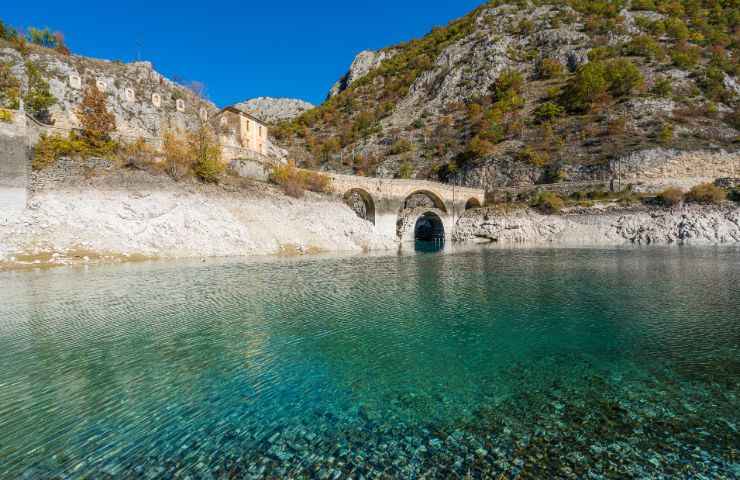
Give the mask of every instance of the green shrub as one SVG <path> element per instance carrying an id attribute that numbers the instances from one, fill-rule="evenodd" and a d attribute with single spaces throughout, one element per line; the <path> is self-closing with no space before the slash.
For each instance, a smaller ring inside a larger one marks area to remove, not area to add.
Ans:
<path id="1" fill-rule="evenodd" d="M 534 31 L 534 24 L 530 19 L 524 18 L 516 25 L 514 33 L 521 35 L 526 35 Z"/>
<path id="2" fill-rule="evenodd" d="M 686 70 L 693 68 L 697 65 L 700 57 L 701 51 L 698 47 L 686 47 L 684 48 L 676 49 L 671 54 L 671 60 L 676 67 Z"/>
<path id="3" fill-rule="evenodd" d="M 398 176 L 403 179 L 409 179 L 413 176 L 414 169 L 413 165 L 409 161 L 404 161 L 400 166 Z"/>
<path id="4" fill-rule="evenodd" d="M 528 146 L 522 149 L 517 153 L 516 158 L 519 161 L 524 162 L 536 167 L 540 168 L 544 168 L 548 164 L 550 160 L 549 155 L 545 152 L 539 152 L 535 150 L 532 147 Z"/>
<path id="5" fill-rule="evenodd" d="M 660 142 L 664 144 L 668 144 L 673 140 L 674 136 L 674 129 L 672 125 L 667 123 L 662 126 L 658 136 Z"/>
<path id="6" fill-rule="evenodd" d="M 49 28 L 40 29 L 33 27 L 29 27 L 27 34 L 27 40 L 32 43 L 43 47 L 50 48 L 55 48 L 57 45 L 57 37 Z"/>
<path id="7" fill-rule="evenodd" d="M 686 200 L 689 202 L 703 204 L 718 204 L 725 200 L 727 196 L 725 191 L 711 183 L 705 183 L 693 187 L 686 195 Z"/>
<path id="8" fill-rule="evenodd" d="M 0 62 L 0 108 L 6 108 L 15 110 L 19 108 L 19 103 L 21 83 L 18 78 L 13 75 L 10 64 L 6 62 Z"/>
<path id="9" fill-rule="evenodd" d="M 190 147 L 194 158 L 193 165 L 193 171 L 200 180 L 207 183 L 218 183 L 220 177 L 225 170 L 225 166 L 221 159 L 221 148 L 217 141 L 214 133 L 205 125 L 189 135 Z"/>
<path id="10" fill-rule="evenodd" d="M 642 73 L 632 61 L 624 58 L 611 60 L 606 63 L 605 77 L 609 85 L 609 92 L 615 97 L 620 97 L 628 95 L 635 89 L 641 87 L 644 81 Z"/>
<path id="11" fill-rule="evenodd" d="M 28 88 L 26 93 L 23 98 L 26 110 L 35 118 L 40 121 L 48 123 L 50 120 L 49 108 L 54 105 L 57 101 L 51 92 L 48 83 L 43 78 L 39 69 L 32 62 L 27 62 L 26 66 L 28 78 Z"/>
<path id="12" fill-rule="evenodd" d="M 740 203 L 740 187 L 736 187 L 729 190 L 727 197 L 730 200 L 735 202 Z"/>
<path id="13" fill-rule="evenodd" d="M 631 10 L 636 11 L 656 11 L 656 6 L 653 0 L 632 0 L 630 7 Z"/>
<path id="14" fill-rule="evenodd" d="M 665 77 L 657 77 L 651 91 L 655 95 L 661 97 L 666 98 L 671 96 L 673 92 L 673 88 L 671 80 Z"/>
<path id="15" fill-rule="evenodd" d="M 389 151 L 390 155 L 396 155 L 410 151 L 414 148 L 410 141 L 404 138 L 401 138 L 394 142 Z"/>
<path id="16" fill-rule="evenodd" d="M 209 154 L 198 160 L 195 164 L 193 170 L 197 177 L 205 183 L 218 183 L 221 175 L 224 172 L 225 168 L 224 164 L 217 158 L 213 155 Z"/>
<path id="17" fill-rule="evenodd" d="M 550 121 L 560 116 L 564 113 L 564 109 L 559 105 L 555 103 L 551 102 L 546 102 L 540 106 L 534 111 L 535 121 L 539 123 Z"/>
<path id="18" fill-rule="evenodd" d="M 7 110 L 0 108 L 0 122 L 8 123 L 12 123 L 13 119 L 13 116 L 11 112 Z"/>
<path id="19" fill-rule="evenodd" d="M 675 206 L 680 204 L 683 200 L 684 196 L 684 192 L 678 188 L 673 187 L 669 187 L 661 192 L 656 196 L 656 201 L 660 204 L 667 207 Z"/>
<path id="20" fill-rule="evenodd" d="M 564 206 L 564 201 L 558 194 L 551 192 L 540 192 L 535 198 L 531 205 L 543 213 L 548 214 L 556 214 L 560 212 Z"/>
<path id="21" fill-rule="evenodd" d="M 479 158 L 484 157 L 492 153 L 494 149 L 494 144 L 490 141 L 486 139 L 484 135 L 478 134 L 471 139 L 469 143 L 467 148 L 467 152 L 471 157 L 475 158 Z"/>
<path id="22" fill-rule="evenodd" d="M 16 41 L 18 37 L 18 31 L 14 28 L 10 26 L 5 24 L 0 20 L 0 38 L 7 41 L 12 42 Z"/>
<path id="23" fill-rule="evenodd" d="M 499 101 L 504 100 L 512 95 L 521 93 L 521 90 L 524 83 L 523 75 L 518 71 L 514 69 L 505 69 L 496 79 L 492 87 L 492 97 L 494 101 Z"/>
<path id="24" fill-rule="evenodd" d="M 617 56 L 617 52 L 615 48 L 608 46 L 599 46 L 589 50 L 588 55 L 589 61 L 593 62 L 605 60 Z"/>
<path id="25" fill-rule="evenodd" d="M 609 84 L 606 78 L 606 67 L 603 62 L 598 61 L 588 63 L 579 67 L 574 76 L 565 87 L 561 97 L 561 102 L 569 111 L 580 112 L 586 111 L 590 109 L 593 103 L 602 98 L 607 94 L 609 88 Z"/>
<path id="26" fill-rule="evenodd" d="M 709 99 L 717 101 L 727 101 L 731 100 L 732 94 L 728 92 L 724 84 L 725 73 L 719 68 L 714 66 L 710 66 L 697 81 L 698 85 Z"/>
<path id="27" fill-rule="evenodd" d="M 690 32 L 687 26 L 680 18 L 671 17 L 664 20 L 663 22 L 665 26 L 666 33 L 670 36 L 675 40 L 679 42 L 683 42 L 689 39 Z"/>
<path id="28" fill-rule="evenodd" d="M 564 67 L 561 62 L 556 59 L 549 58 L 545 58 L 538 61 L 535 67 L 536 70 L 536 74 L 539 79 L 551 79 L 556 78 L 562 75 L 564 71 Z"/>
<path id="29" fill-rule="evenodd" d="M 319 193 L 329 193 L 332 191 L 331 178 L 318 172 L 314 172 L 306 170 L 299 170 L 292 161 L 282 165 L 276 165 L 273 169 L 270 175 L 270 180 L 274 183 L 281 186 L 285 194 L 295 198 L 299 198 L 303 196 L 305 189 Z"/>
<path id="30" fill-rule="evenodd" d="M 640 35 L 633 38 L 625 45 L 624 49 L 625 55 L 639 56 L 654 60 L 662 60 L 665 56 L 665 52 L 659 43 L 651 37 L 647 35 Z"/>
<path id="31" fill-rule="evenodd" d="M 623 58 L 618 58 L 603 62 L 598 60 L 581 66 L 566 87 L 561 98 L 561 102 L 568 110 L 576 112 L 588 111 L 596 101 L 605 98 L 608 92 L 615 97 L 619 97 L 627 95 L 633 90 L 642 86 L 644 80 L 640 71 L 630 60 Z"/>
<path id="32" fill-rule="evenodd" d="M 118 143 L 110 141 L 91 146 L 84 138 L 78 136 L 72 131 L 67 138 L 55 134 L 50 136 L 42 134 L 34 149 L 34 153 L 32 161 L 32 168 L 35 170 L 41 170 L 53 165 L 57 159 L 64 156 L 81 158 L 93 156 L 98 157 L 110 158 L 114 156 L 118 149 Z"/>

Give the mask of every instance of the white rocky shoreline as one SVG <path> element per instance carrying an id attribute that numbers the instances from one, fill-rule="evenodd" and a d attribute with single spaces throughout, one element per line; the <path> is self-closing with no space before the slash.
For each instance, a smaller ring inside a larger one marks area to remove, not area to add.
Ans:
<path id="1" fill-rule="evenodd" d="M 357 253 L 393 249 L 396 245 L 393 240 L 376 234 L 370 224 L 356 216 L 352 210 L 340 201 L 308 192 L 302 200 L 284 196 L 274 188 L 256 183 L 247 187 L 205 185 L 194 182 L 176 183 L 138 172 L 133 177 L 129 174 L 112 181 L 104 177 L 81 181 L 68 179 L 61 183 L 49 183 L 47 177 L 36 181 L 42 187 L 32 192 L 25 209 L 10 216 L 0 214 L 0 270 L 35 266 L 120 261 L 154 258 L 193 258 L 273 255 L 295 255 L 335 252 Z"/>
<path id="2" fill-rule="evenodd" d="M 48 175 L 36 176 L 26 209 L 11 215 L 0 215 L 0 271 L 42 266 L 119 262 L 149 259 L 266 256 L 272 255 L 287 256 L 327 253 L 395 252 L 399 247 L 397 240 L 378 235 L 371 224 L 361 219 L 338 198 L 309 193 L 302 199 L 294 199 L 265 184 L 229 185 L 214 186 L 190 182 L 177 183 L 142 172 L 119 173 L 86 178 L 52 178 Z M 567 246 L 608 246 L 662 244 L 686 244 L 699 245 L 740 244 L 740 207 L 728 202 L 720 206 L 686 205 L 671 209 L 659 207 L 606 205 L 566 209 L 559 215 L 544 215 L 528 208 L 509 212 L 486 208 L 468 211 L 458 221 L 449 238 L 456 244 L 495 243 L 500 245 Z"/>
<path id="3" fill-rule="evenodd" d="M 672 245 L 703 245 L 740 244 L 740 209 L 738 205 L 727 202 L 723 205 L 684 205 L 673 208 L 638 206 L 603 206 L 566 209 L 560 215 L 544 215 L 530 209 L 525 209 L 507 213 L 502 213 L 494 209 L 483 209 L 467 213 L 461 218 L 452 239 L 459 242 L 569 246 Z"/>

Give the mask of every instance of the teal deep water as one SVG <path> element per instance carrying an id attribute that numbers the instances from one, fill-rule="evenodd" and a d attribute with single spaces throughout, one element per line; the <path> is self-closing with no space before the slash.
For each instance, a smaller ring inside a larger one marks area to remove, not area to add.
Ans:
<path id="1" fill-rule="evenodd" d="M 322 478 L 739 478 L 740 470 L 740 249 L 667 248 L 542 250 L 492 249 L 456 253 L 258 261 L 166 262 L 0 274 L 0 478 Z"/>

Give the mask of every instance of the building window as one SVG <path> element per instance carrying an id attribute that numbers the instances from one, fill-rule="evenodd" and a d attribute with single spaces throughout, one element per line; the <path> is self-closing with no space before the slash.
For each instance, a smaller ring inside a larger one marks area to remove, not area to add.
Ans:
<path id="1" fill-rule="evenodd" d="M 258 129 L 258 135 L 261 136 L 262 136 L 262 126 L 259 126 Z"/>

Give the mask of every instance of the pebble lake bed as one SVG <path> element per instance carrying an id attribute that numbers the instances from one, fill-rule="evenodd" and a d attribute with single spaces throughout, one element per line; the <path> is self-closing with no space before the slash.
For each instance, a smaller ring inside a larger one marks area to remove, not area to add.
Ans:
<path id="1" fill-rule="evenodd" d="M 443 253 L 246 260 L 166 261 L 0 273 L 0 360 L 4 366 L 0 379 L 0 478 L 688 478 L 737 478 L 740 474 L 738 415 L 740 408 L 740 251 L 735 247 L 645 247 L 576 249 L 490 248 Z"/>

